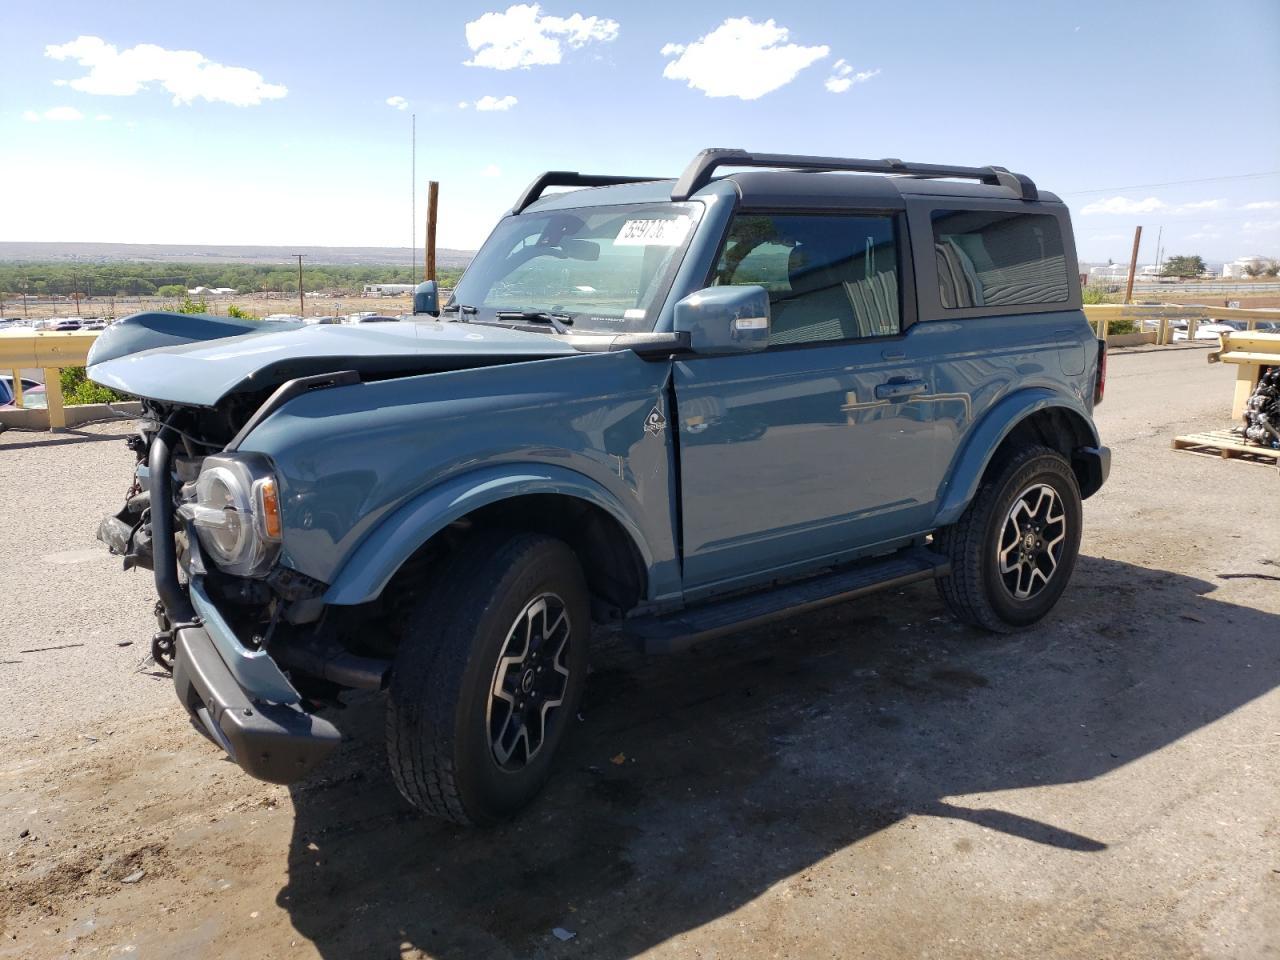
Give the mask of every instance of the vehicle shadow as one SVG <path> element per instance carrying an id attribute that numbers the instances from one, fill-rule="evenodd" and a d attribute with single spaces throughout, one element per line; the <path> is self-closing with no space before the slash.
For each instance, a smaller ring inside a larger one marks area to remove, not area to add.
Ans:
<path id="1" fill-rule="evenodd" d="M 1280 684 L 1280 617 L 1207 598 L 1210 582 L 1100 558 L 1082 557 L 1068 593 L 1048 623 L 1012 637 L 992 637 L 951 622 L 926 584 L 720 640 L 680 656 L 644 659 L 612 640 L 599 644 L 582 716 L 548 789 L 518 821 L 490 831 L 463 830 L 420 817 L 395 793 L 382 758 L 380 703 L 374 697 L 337 717 L 351 737 L 325 776 L 294 787 L 295 822 L 286 883 L 277 900 L 324 957 L 398 956 L 411 946 L 432 957 L 629 956 L 731 912 L 774 885 L 909 815 L 958 818 L 1030 842 L 1089 854 L 1105 850 L 1110 839 L 992 809 L 969 808 L 948 797 L 1092 779 L 1168 745 Z M 577 934 L 570 944 L 551 936 L 556 926 Z"/>

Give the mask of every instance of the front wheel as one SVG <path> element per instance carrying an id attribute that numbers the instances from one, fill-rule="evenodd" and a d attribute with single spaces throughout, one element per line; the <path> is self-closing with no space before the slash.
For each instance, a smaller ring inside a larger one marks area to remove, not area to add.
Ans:
<path id="1" fill-rule="evenodd" d="M 961 621 L 1000 633 L 1035 624 L 1052 609 L 1068 584 L 1077 557 L 1082 529 L 1082 509 L 1078 483 L 1069 462 L 1057 451 L 1041 446 L 1025 447 L 986 477 L 960 520 L 934 534 L 934 549 L 951 559 L 951 574 L 937 581 L 938 591 L 952 614 Z"/>
<path id="2" fill-rule="evenodd" d="M 420 810 L 461 824 L 484 825 L 506 819 L 532 800 L 547 779 L 554 754 L 576 714 L 585 678 L 590 625 L 587 587 L 577 558 L 564 542 L 538 534 L 480 535 L 463 547 L 443 575 L 441 584 L 422 598 L 410 614 L 394 667 L 387 716 L 387 744 L 391 770 L 400 792 Z"/>

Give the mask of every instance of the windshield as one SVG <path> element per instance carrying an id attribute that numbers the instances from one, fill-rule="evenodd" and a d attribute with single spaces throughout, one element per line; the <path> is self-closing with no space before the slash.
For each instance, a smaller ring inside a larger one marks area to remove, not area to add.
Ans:
<path id="1" fill-rule="evenodd" d="M 659 310 L 692 235 L 702 207 L 695 203 L 647 203 L 529 213 L 509 217 L 501 221 L 459 282 L 444 312 L 483 322 L 526 323 L 530 313 L 552 314 L 577 332 L 635 332 L 652 330 Z"/>

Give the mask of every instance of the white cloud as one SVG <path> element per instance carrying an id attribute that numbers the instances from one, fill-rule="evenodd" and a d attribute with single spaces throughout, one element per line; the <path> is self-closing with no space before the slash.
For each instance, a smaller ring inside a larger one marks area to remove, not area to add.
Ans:
<path id="1" fill-rule="evenodd" d="M 1242 209 L 1249 210 L 1263 210 L 1280 209 L 1280 201 L 1258 201 L 1245 204 Z"/>
<path id="2" fill-rule="evenodd" d="M 458 104 L 458 109 L 462 109 L 464 110 L 469 108 L 471 104 L 467 101 L 460 101 Z"/>
<path id="3" fill-rule="evenodd" d="M 396 95 L 387 98 L 385 103 L 397 110 L 402 111 L 408 110 L 409 102 L 402 96 Z"/>
<path id="4" fill-rule="evenodd" d="M 517 97 L 509 95 L 498 98 L 487 95 L 477 100 L 472 104 L 477 111 L 507 111 L 518 103 Z M 459 106 L 465 109 L 467 105 L 464 101 Z"/>
<path id="5" fill-rule="evenodd" d="M 832 73 L 825 82 L 824 86 L 830 93 L 842 93 L 848 90 L 854 84 L 865 82 L 880 74 L 881 70 L 877 68 L 871 70 L 855 72 L 852 66 L 841 57 L 833 66 Z"/>
<path id="6" fill-rule="evenodd" d="M 96 115 L 94 119 L 97 121 L 109 121 L 113 118 L 108 114 L 102 113 Z"/>
<path id="7" fill-rule="evenodd" d="M 488 178 L 493 178 L 500 177 L 502 174 L 501 169 L 495 164 L 489 164 L 480 171 L 480 176 Z"/>
<path id="8" fill-rule="evenodd" d="M 584 17 L 577 12 L 566 18 L 541 15 L 539 4 L 519 4 L 510 6 L 504 13 L 488 12 L 465 25 L 466 41 L 473 55 L 464 65 L 506 70 L 561 63 L 563 55 L 561 37 L 570 48 L 578 49 L 592 42 L 610 42 L 618 37 L 619 25 L 615 20 L 594 16 Z"/>
<path id="9" fill-rule="evenodd" d="M 1248 221 L 1244 222 L 1241 228 L 1242 232 L 1251 234 L 1256 233 L 1268 233 L 1280 230 L 1280 220 L 1261 220 L 1257 221 Z"/>
<path id="10" fill-rule="evenodd" d="M 788 42 L 790 32 L 770 19 L 760 24 L 743 17 L 727 19 L 714 30 L 687 45 L 668 43 L 661 50 L 662 56 L 677 56 L 664 67 L 663 76 L 669 79 L 687 81 L 689 87 L 703 91 L 709 97 L 737 97 L 744 100 L 754 100 L 791 82 L 799 72 L 830 53 L 826 45 L 807 47 Z"/>
<path id="11" fill-rule="evenodd" d="M 1168 205 L 1156 197 L 1149 197 L 1142 200 L 1135 200 L 1128 198 L 1117 196 L 1108 199 L 1094 201 L 1086 205 L 1081 211 L 1081 215 L 1110 214 L 1133 214 L 1148 213 L 1167 209 Z"/>
<path id="12" fill-rule="evenodd" d="M 68 106 L 57 106 L 49 109 L 40 114 L 32 110 L 25 110 L 22 115 L 23 119 L 28 122 L 38 122 L 42 119 L 53 121 L 78 121 L 84 119 L 84 114 L 76 108 Z"/>
<path id="13" fill-rule="evenodd" d="M 1177 212 L 1187 212 L 1220 208 L 1223 203 L 1221 199 L 1206 200 L 1190 202 L 1181 205 L 1177 208 Z"/>
<path id="14" fill-rule="evenodd" d="M 189 104 L 198 98 L 211 102 L 223 102 L 239 106 L 257 105 L 266 100 L 282 98 L 288 93 L 284 85 L 266 83 L 261 74 L 248 68 L 229 66 L 212 61 L 199 52 L 188 50 L 169 50 L 153 44 L 140 44 L 122 51 L 96 36 L 81 36 L 69 43 L 45 46 L 45 55 L 56 60 L 73 60 L 89 71 L 82 77 L 54 82 L 85 93 L 116 96 L 133 96 L 156 82 L 172 95 L 174 105 Z"/>

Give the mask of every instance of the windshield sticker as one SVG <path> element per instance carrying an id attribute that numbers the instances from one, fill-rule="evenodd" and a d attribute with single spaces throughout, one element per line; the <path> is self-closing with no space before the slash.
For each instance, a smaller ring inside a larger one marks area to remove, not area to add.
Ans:
<path id="1" fill-rule="evenodd" d="M 680 216 L 675 218 L 626 220 L 614 241 L 614 246 L 678 246 L 685 240 L 692 222 L 688 216 Z"/>
<path id="2" fill-rule="evenodd" d="M 643 320 L 646 316 L 646 310 L 641 308 L 629 308 L 624 310 L 623 317 L 626 320 Z"/>

